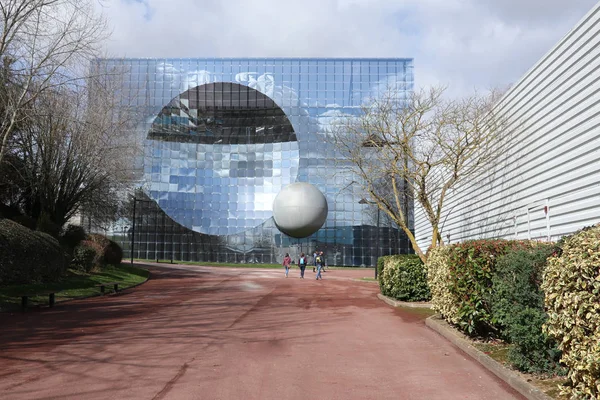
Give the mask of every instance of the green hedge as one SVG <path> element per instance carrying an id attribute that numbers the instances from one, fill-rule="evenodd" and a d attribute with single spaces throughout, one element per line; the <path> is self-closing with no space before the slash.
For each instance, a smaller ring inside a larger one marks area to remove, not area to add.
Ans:
<path id="1" fill-rule="evenodd" d="M 555 341 L 543 332 L 542 326 L 547 322 L 547 314 L 544 308 L 544 294 L 540 287 L 543 273 L 548 257 L 556 251 L 556 244 L 539 244 L 531 249 L 510 252 L 499 258 L 496 264 L 496 270 L 492 279 L 493 287 L 490 300 L 493 319 L 505 341 L 511 344 L 508 354 L 508 361 L 516 368 L 524 372 L 537 373 L 564 374 L 564 369 L 559 362 L 561 354 Z"/>
<path id="2" fill-rule="evenodd" d="M 582 231 L 560 242 L 561 251 L 548 259 L 548 264 L 544 272 L 542 287 L 545 293 L 545 304 L 548 314 L 548 320 L 545 326 L 547 333 L 556 339 L 562 352 L 561 361 L 567 366 L 570 383 L 563 388 L 563 393 L 577 399 L 600 399 L 600 225 Z"/>
<path id="3" fill-rule="evenodd" d="M 489 299 L 492 291 L 492 279 L 498 257 L 511 250 L 528 248 L 532 246 L 530 242 L 524 241 L 499 240 L 473 240 L 455 244 L 432 250 L 427 262 L 428 279 L 432 294 L 433 307 L 438 311 L 450 322 L 456 325 L 464 332 L 469 335 L 486 337 L 497 330 L 494 324 L 489 303 Z"/>
<path id="4" fill-rule="evenodd" d="M 87 235 L 84 228 L 80 225 L 68 224 L 62 231 L 60 236 L 60 240 L 61 244 L 71 251 L 77 247 L 81 242 L 85 240 Z"/>
<path id="5" fill-rule="evenodd" d="M 382 264 L 382 269 L 378 276 L 382 295 L 403 301 L 426 301 L 430 299 L 430 293 L 427 281 L 427 276 L 424 269 L 424 265 L 418 256 L 414 255 L 395 255 L 391 256 L 380 257 L 378 261 L 378 267 Z"/>
<path id="6" fill-rule="evenodd" d="M 97 248 L 88 244 L 90 243 L 86 241 L 82 241 L 73 251 L 73 257 L 70 264 L 70 267 L 88 273 L 92 271 L 96 265 L 98 257 Z"/>
<path id="7" fill-rule="evenodd" d="M 0 285 L 15 284 L 24 284 L 36 282 L 48 282 L 57 280 L 64 273 L 66 264 L 63 252 L 57 240 L 49 235 L 31 230 L 13 221 L 6 219 L 0 219 Z"/>
<path id="8" fill-rule="evenodd" d="M 115 242 L 99 234 L 90 234 L 86 241 L 88 246 L 96 248 L 97 254 L 95 262 L 96 266 L 111 265 L 120 265 L 123 257 L 123 252 L 120 246 Z"/>
<path id="9" fill-rule="evenodd" d="M 426 267 L 428 284 L 431 292 L 431 300 L 433 308 L 436 311 L 447 321 L 455 325 L 459 325 L 458 310 L 460 300 L 450 288 L 451 274 L 452 270 L 448 262 L 449 256 L 450 246 L 440 246 L 430 250 L 427 258 Z"/>
<path id="10" fill-rule="evenodd" d="M 382 276 L 384 265 L 385 257 L 388 257 L 386 256 L 381 256 L 383 257 L 378 257 L 377 262 L 377 267 L 376 265 L 377 271 L 377 277 L 380 289 L 380 290 L 383 294 L 383 289 Z"/>

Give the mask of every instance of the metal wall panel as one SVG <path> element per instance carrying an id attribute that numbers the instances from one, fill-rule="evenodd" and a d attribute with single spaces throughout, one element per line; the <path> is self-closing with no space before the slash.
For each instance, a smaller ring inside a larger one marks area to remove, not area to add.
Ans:
<path id="1" fill-rule="evenodd" d="M 551 50 L 518 81 L 498 103 L 497 109 L 508 121 L 508 129 L 515 132 L 512 150 L 503 156 L 496 168 L 490 168 L 480 176 L 463 183 L 450 194 L 445 204 L 441 227 L 444 240 L 452 243 L 469 239 L 493 237 L 546 240 L 556 240 L 583 227 L 600 222 L 600 4 L 595 7 Z M 426 249 L 430 242 L 431 228 L 420 208 L 415 204 L 415 227 L 417 240 L 422 248 Z"/>

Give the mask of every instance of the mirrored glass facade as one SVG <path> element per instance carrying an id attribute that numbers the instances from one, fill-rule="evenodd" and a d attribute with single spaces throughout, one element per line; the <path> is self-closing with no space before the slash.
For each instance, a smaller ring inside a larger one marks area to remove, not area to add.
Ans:
<path id="1" fill-rule="evenodd" d="M 101 60 L 106 66 L 119 65 L 126 69 L 126 97 L 134 98 L 143 118 L 136 131 L 144 152 L 136 162 L 139 169 L 141 191 L 137 194 L 134 242 L 134 256 L 138 258 L 252 263 L 256 262 L 277 263 L 286 251 L 297 257 L 300 251 L 311 254 L 316 249 L 325 251 L 329 265 L 374 265 L 376 255 L 410 253 L 410 246 L 404 235 L 371 205 L 358 203 L 364 196 L 352 184 L 356 177 L 348 175 L 342 167 L 328 133 L 337 119 L 359 113 L 366 100 L 390 88 L 405 96 L 413 90 L 413 59 L 137 59 Z M 273 222 L 272 204 L 275 197 L 284 186 L 298 181 L 311 183 L 323 192 L 329 204 L 329 214 L 324 226 L 309 238 L 299 240 L 290 238 L 278 231 Z"/>

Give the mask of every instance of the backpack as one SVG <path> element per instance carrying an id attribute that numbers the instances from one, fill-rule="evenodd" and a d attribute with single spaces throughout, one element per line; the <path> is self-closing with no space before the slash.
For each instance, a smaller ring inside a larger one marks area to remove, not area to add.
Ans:
<path id="1" fill-rule="evenodd" d="M 322 263 L 322 258 L 320 255 L 316 257 L 316 262 L 318 263 Z"/>
<path id="2" fill-rule="evenodd" d="M 305 265 L 306 264 L 305 257 L 301 257 L 299 261 L 300 266 L 301 265 Z"/>

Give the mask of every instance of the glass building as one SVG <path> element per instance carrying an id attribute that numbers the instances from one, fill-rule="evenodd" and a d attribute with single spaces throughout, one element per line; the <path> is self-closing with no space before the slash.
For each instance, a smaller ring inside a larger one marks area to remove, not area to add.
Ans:
<path id="1" fill-rule="evenodd" d="M 374 265 L 377 255 L 406 253 L 411 251 L 406 236 L 372 206 L 359 201 L 365 196 L 351 183 L 357 179 L 339 166 L 343 163 L 330 140 L 331 127 L 341 118 L 358 114 L 368 99 L 392 88 L 405 97 L 413 90 L 413 59 L 338 59 L 262 58 L 212 59 L 138 59 L 98 60 L 106 68 L 121 66 L 126 72 L 125 90 L 128 98 L 134 98 L 142 118 L 136 129 L 143 151 L 136 164 L 140 173 L 140 188 L 135 197 L 135 222 L 129 221 L 127 242 L 133 243 L 133 256 L 137 258 L 248 263 L 256 262 L 277 263 L 287 251 L 296 258 L 301 251 L 310 254 L 316 249 L 325 251 L 329 265 Z M 326 197 L 329 209 L 327 220 L 319 231 L 306 239 L 293 239 L 277 231 L 272 218 L 272 202 L 282 188 L 293 182 L 307 182 L 317 187 Z"/>

